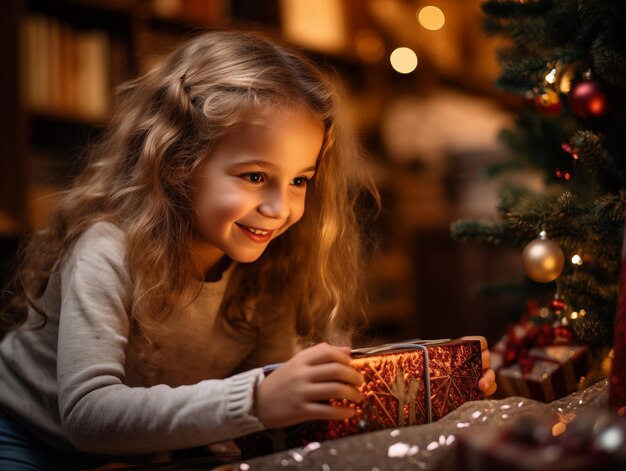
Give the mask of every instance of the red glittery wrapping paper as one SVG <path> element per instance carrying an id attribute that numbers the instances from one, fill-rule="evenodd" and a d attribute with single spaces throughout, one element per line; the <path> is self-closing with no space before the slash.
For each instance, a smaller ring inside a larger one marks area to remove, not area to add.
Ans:
<path id="1" fill-rule="evenodd" d="M 253 434 L 238 440 L 244 459 L 304 445 L 313 441 L 319 441 L 388 428 L 394 428 L 427 423 L 427 401 L 425 396 L 424 353 L 419 349 L 404 349 L 399 351 L 370 355 L 352 359 L 351 363 L 365 378 L 364 385 L 361 389 L 365 397 L 364 401 L 356 404 L 348 401 L 331 400 L 331 404 L 348 406 L 355 409 L 355 417 L 341 421 L 316 421 L 283 429 L 269 430 Z M 428 353 L 432 420 L 436 421 L 468 401 L 483 399 L 484 395 L 478 388 L 478 381 L 482 375 L 481 345 L 479 341 L 469 340 L 455 340 L 426 345 Z"/>

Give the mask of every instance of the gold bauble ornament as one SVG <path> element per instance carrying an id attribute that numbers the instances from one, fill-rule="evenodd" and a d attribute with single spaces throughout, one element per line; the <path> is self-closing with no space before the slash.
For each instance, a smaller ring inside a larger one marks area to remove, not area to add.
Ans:
<path id="1" fill-rule="evenodd" d="M 561 248 L 554 242 L 547 238 L 545 231 L 542 231 L 539 238 L 532 241 L 525 246 L 522 253 L 522 262 L 524 270 L 528 277 L 537 282 L 544 283 L 550 282 L 556 279 L 561 273 L 564 266 L 565 257 Z"/>

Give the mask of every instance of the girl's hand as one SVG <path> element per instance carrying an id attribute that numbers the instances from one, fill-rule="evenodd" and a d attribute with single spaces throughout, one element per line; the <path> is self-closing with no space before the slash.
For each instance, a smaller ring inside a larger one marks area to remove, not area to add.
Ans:
<path id="1" fill-rule="evenodd" d="M 364 378 L 349 364 L 351 348 L 347 347 L 336 347 L 322 343 L 301 351 L 266 377 L 258 388 L 256 394 L 256 415 L 267 428 L 284 427 L 308 420 L 339 420 L 352 417 L 354 413 L 353 408 L 332 406 L 323 402 L 330 399 L 347 399 L 354 402 L 363 401 L 362 393 L 356 388 L 362 385 Z"/>
<path id="2" fill-rule="evenodd" d="M 480 340 L 481 344 L 483 375 L 478 384 L 479 389 L 484 393 L 486 397 L 491 395 L 496 391 L 497 387 L 495 380 L 495 374 L 494 370 L 490 368 L 490 354 L 485 337 L 479 336 L 466 336 L 460 338 L 466 340 Z"/>

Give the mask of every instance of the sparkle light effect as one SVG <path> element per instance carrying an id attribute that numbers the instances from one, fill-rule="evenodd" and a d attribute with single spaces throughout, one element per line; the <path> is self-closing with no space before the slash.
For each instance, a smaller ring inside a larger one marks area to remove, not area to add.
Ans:
<path id="1" fill-rule="evenodd" d="M 392 52 L 390 56 L 390 62 L 393 68 L 398 72 L 404 74 L 408 74 L 415 70 L 418 64 L 418 60 L 417 56 L 414 51 L 407 47 L 399 47 Z"/>
<path id="2" fill-rule="evenodd" d="M 427 6 L 418 11 L 417 18 L 422 27 L 429 30 L 434 31 L 441 29 L 445 23 L 445 16 L 442 10 L 435 6 Z"/>
<path id="3" fill-rule="evenodd" d="M 581 265 L 583 264 L 583 260 L 581 256 L 577 254 L 576 254 L 571 258 L 571 262 L 576 265 Z"/>
<path id="4" fill-rule="evenodd" d="M 391 445 L 388 449 L 388 458 L 401 458 L 406 456 L 410 456 L 415 454 L 419 451 L 419 447 L 415 445 L 412 446 L 406 443 L 400 442 Z"/>
<path id="5" fill-rule="evenodd" d="M 549 83 L 550 84 L 554 84 L 556 80 L 556 72 L 557 72 L 555 68 L 553 68 L 545 77 L 545 81 Z"/>

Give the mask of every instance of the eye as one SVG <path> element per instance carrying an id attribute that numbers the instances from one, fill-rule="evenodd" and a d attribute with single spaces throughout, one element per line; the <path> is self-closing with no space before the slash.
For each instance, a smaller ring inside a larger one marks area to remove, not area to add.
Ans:
<path id="1" fill-rule="evenodd" d="M 310 179 L 306 177 L 297 177 L 292 180 L 292 184 L 297 187 L 305 187 L 310 183 Z"/>
<path id="2" fill-rule="evenodd" d="M 240 177 L 249 182 L 255 184 L 263 183 L 266 179 L 265 175 L 263 173 L 259 172 L 251 172 L 240 175 Z"/>

